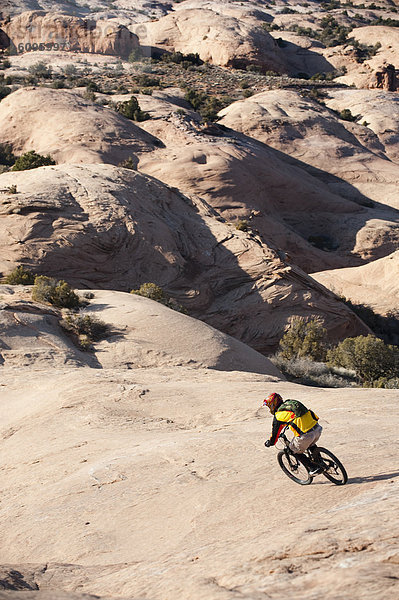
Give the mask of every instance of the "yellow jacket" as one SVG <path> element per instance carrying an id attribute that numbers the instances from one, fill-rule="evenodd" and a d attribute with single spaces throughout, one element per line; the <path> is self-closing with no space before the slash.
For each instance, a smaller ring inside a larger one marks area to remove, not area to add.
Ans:
<path id="1" fill-rule="evenodd" d="M 287 425 L 293 432 L 295 436 L 299 436 L 311 430 L 317 423 L 319 418 L 313 411 L 308 409 L 300 402 L 296 400 L 287 400 L 278 408 L 274 415 L 272 430 L 270 441 L 273 446 L 276 443 L 283 428 Z"/>

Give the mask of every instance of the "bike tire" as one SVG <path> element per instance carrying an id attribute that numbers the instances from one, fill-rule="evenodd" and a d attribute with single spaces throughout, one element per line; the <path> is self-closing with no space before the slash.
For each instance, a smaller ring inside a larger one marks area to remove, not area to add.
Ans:
<path id="1" fill-rule="evenodd" d="M 287 455 L 286 451 L 280 451 L 277 455 L 278 464 L 285 474 L 291 479 L 295 482 L 301 485 L 308 485 L 312 483 L 313 477 L 309 476 L 307 469 L 292 455 L 289 456 L 295 462 L 295 466 L 296 467 L 292 468 Z M 306 478 L 302 478 L 297 475 L 306 473 L 307 477 Z"/>
<path id="2" fill-rule="evenodd" d="M 348 480 L 348 476 L 345 468 L 336 456 L 331 452 L 325 448 L 321 447 L 318 447 L 318 451 L 320 452 L 321 461 L 324 467 L 327 465 L 328 468 L 324 470 L 322 474 L 330 481 L 336 485 L 345 485 Z"/>

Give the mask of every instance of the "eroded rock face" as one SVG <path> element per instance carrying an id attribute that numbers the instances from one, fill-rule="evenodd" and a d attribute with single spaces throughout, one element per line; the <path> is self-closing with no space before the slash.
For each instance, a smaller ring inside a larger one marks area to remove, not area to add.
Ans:
<path id="1" fill-rule="evenodd" d="M 274 70 L 280 72 L 286 72 L 286 67 L 277 43 L 269 33 L 251 21 L 240 20 L 233 16 L 227 16 L 208 9 L 183 9 L 169 14 L 158 21 L 150 22 L 140 25 L 136 30 L 142 45 L 148 47 L 162 48 L 167 51 L 179 51 L 183 53 L 198 53 L 201 59 L 222 66 L 243 68 L 249 65 L 256 65 L 265 70 Z"/>
<path id="2" fill-rule="evenodd" d="M 394 92 L 398 90 L 398 79 L 396 75 L 396 70 L 393 64 L 389 64 L 387 65 L 383 65 L 379 70 L 375 71 L 373 75 L 369 84 L 369 88 L 371 89 L 375 88 L 380 89 L 387 91 Z"/>
<path id="3" fill-rule="evenodd" d="M 256 235 L 237 230 L 233 224 L 228 224 L 203 201 L 188 198 L 145 175 L 107 165 L 62 165 L 21 172 L 5 173 L 0 177 L 1 189 L 17 185 L 17 194 L 1 193 L 0 268 L 4 274 L 21 262 L 34 268 L 36 272 L 65 279 L 77 288 L 107 288 L 129 291 L 150 280 L 161 286 L 188 309 L 190 315 L 197 317 L 263 352 L 275 347 L 292 315 L 319 315 L 324 321 L 333 340 L 363 332 L 365 327 L 333 294 L 315 282 L 297 267 L 288 264 Z"/>
<path id="4" fill-rule="evenodd" d="M 37 49 L 62 49 L 90 53 L 95 53 L 126 57 L 139 45 L 137 36 L 126 28 L 112 21 L 96 21 L 68 15 L 49 13 L 42 11 L 29 11 L 13 17 L 9 22 L 3 25 L 3 32 L 9 39 L 11 46 L 11 52 L 22 52 Z"/>

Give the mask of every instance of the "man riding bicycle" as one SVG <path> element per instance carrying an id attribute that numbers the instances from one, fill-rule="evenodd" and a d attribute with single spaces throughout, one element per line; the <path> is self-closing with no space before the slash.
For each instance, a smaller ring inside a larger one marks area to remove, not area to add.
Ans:
<path id="1" fill-rule="evenodd" d="M 265 442 L 265 446 L 268 447 L 275 445 L 282 430 L 288 425 L 294 434 L 294 437 L 290 443 L 290 448 L 307 470 L 310 476 L 320 473 L 322 469 L 316 465 L 303 453 L 318 441 L 322 432 L 322 428 L 318 423 L 319 418 L 313 411 L 308 409 L 300 402 L 296 400 L 284 400 L 278 393 L 272 393 L 264 400 L 263 405 L 268 407 L 272 415 L 274 415 L 271 437 Z"/>

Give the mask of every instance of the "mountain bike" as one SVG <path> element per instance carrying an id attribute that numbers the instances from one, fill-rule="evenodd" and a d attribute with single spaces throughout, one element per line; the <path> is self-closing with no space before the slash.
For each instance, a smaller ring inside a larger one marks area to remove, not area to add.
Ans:
<path id="1" fill-rule="evenodd" d="M 321 475 L 325 476 L 327 479 L 336 485 L 344 485 L 348 479 L 347 473 L 343 465 L 335 455 L 327 449 L 313 444 L 304 453 L 312 462 L 321 468 Z M 277 455 L 278 464 L 286 475 L 295 482 L 301 485 L 307 485 L 311 484 L 315 475 L 310 476 L 307 468 L 300 462 L 295 453 L 293 453 L 289 446 L 291 440 L 285 435 L 286 427 L 280 435 L 279 439 L 283 439 L 284 449 L 279 451 Z"/>

